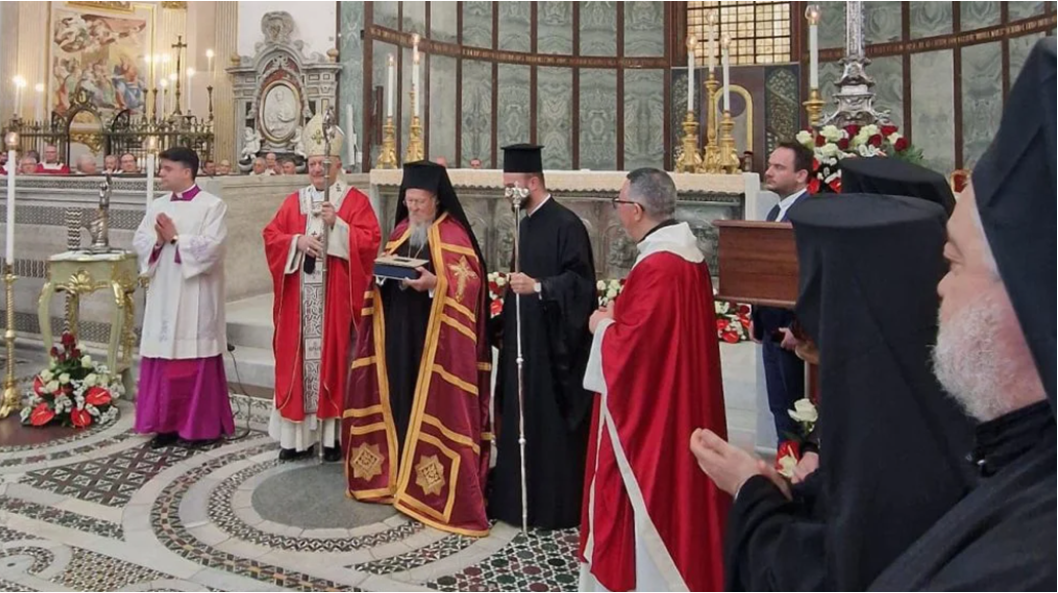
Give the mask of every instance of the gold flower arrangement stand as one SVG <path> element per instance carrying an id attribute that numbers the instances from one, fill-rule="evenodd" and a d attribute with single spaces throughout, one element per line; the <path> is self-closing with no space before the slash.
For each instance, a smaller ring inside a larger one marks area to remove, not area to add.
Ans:
<path id="1" fill-rule="evenodd" d="M 78 330 L 80 297 L 101 290 L 108 290 L 111 294 L 111 325 L 106 364 L 111 373 L 121 374 L 127 393 L 131 393 L 131 369 L 135 345 L 134 325 L 135 315 L 135 302 L 133 296 L 140 282 L 136 256 L 130 252 L 119 251 L 97 254 L 80 251 L 70 251 L 49 257 L 46 280 L 41 292 L 38 307 L 39 323 L 45 348 L 49 353 L 53 345 L 50 309 L 52 297 L 58 292 L 65 292 L 68 296 L 65 314 L 65 321 L 70 333 L 77 337 Z"/>

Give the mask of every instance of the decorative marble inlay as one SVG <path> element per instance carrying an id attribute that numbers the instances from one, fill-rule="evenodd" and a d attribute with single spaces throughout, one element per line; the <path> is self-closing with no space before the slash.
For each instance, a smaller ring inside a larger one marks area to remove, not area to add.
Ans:
<path id="1" fill-rule="evenodd" d="M 582 69 L 580 73 L 580 168 L 595 170 L 616 170 L 616 72 L 611 70 L 591 69 Z"/>
<path id="2" fill-rule="evenodd" d="M 767 157 L 778 143 L 793 138 L 799 130 L 800 102 L 799 97 L 798 70 L 797 66 L 774 66 L 765 68 L 765 99 L 766 103 L 765 114 L 766 143 L 762 162 L 766 162 Z"/>
<path id="3" fill-rule="evenodd" d="M 1001 20 L 1000 2 L 996 1 L 967 0 L 959 3 L 961 26 L 962 31 L 969 31 L 996 25 L 1000 24 Z"/>
<path id="4" fill-rule="evenodd" d="M 402 0 L 402 30 L 411 33 L 417 33 L 421 35 L 425 35 L 425 19 L 427 2 L 420 0 Z"/>
<path id="5" fill-rule="evenodd" d="M 567 68 L 540 67 L 537 71 L 537 142 L 545 147 L 541 152 L 544 169 L 567 170 L 572 167 L 572 71 Z M 566 4 L 564 3 L 545 3 L 549 4 Z"/>
<path id="6" fill-rule="evenodd" d="M 464 46 L 492 48 L 492 15 L 493 3 L 485 1 L 467 1 L 463 3 L 463 36 L 462 41 Z"/>
<path id="7" fill-rule="evenodd" d="M 538 35 L 537 50 L 539 54 L 556 54 L 571 55 L 573 51 L 572 17 L 573 13 L 573 2 L 544 0 L 536 3 L 538 12 L 537 31 Z"/>
<path id="8" fill-rule="evenodd" d="M 452 2 L 431 2 L 429 6 L 431 21 L 431 32 L 430 39 L 433 41 L 452 43 L 457 43 L 458 17 L 458 3 Z"/>
<path id="9" fill-rule="evenodd" d="M 1014 21 L 1024 19 L 1043 14 L 1045 11 L 1045 2 L 1025 1 L 1008 2 L 1008 8 L 1009 20 Z"/>
<path id="10" fill-rule="evenodd" d="M 476 564 L 426 583 L 428 587 L 442 591 L 517 590 L 522 591 L 575 590 L 577 586 L 578 572 L 576 553 L 579 537 L 577 529 L 547 531 L 536 531 L 529 536 L 519 534 L 497 554 Z"/>
<path id="11" fill-rule="evenodd" d="M 121 525 L 48 506 L 3 495 L 0 499 L 0 509 L 10 513 L 42 521 L 59 526 L 89 533 L 103 537 L 119 540 L 123 538 L 123 530 Z"/>
<path id="12" fill-rule="evenodd" d="M 665 3 L 656 1 L 632 1 L 624 3 L 624 55 L 638 57 L 659 57 L 664 55 L 665 47 Z"/>
<path id="13" fill-rule="evenodd" d="M 911 78 L 913 103 L 912 116 L 912 142 L 922 150 L 925 165 L 945 175 L 954 169 L 954 113 L 951 107 L 954 102 L 953 69 L 953 58 L 951 50 L 911 54 Z"/>
<path id="14" fill-rule="evenodd" d="M 875 107 L 879 110 L 887 110 L 891 121 L 902 129 L 904 125 L 903 116 L 903 106 L 904 102 L 903 89 L 904 74 L 902 56 L 885 56 L 873 58 L 868 70 L 876 83 L 875 90 L 876 94 Z"/>
<path id="15" fill-rule="evenodd" d="M 615 29 L 616 31 L 616 2 L 591 1 L 580 3 L 580 54 L 586 56 L 613 56 L 617 54 Z"/>
<path id="16" fill-rule="evenodd" d="M 910 34 L 913 39 L 943 35 L 953 33 L 952 14 L 952 2 L 946 2 L 910 1 Z"/>
<path id="17" fill-rule="evenodd" d="M 900 40 L 902 35 L 901 1 L 873 1 L 862 3 L 864 14 L 864 42 L 868 45 Z"/>
<path id="18" fill-rule="evenodd" d="M 821 18 L 819 26 L 819 39 L 820 49 L 843 48 L 845 44 L 845 2 L 836 0 L 826 0 L 818 3 L 821 11 Z M 807 48 L 807 41 L 805 47 Z"/>
<path id="19" fill-rule="evenodd" d="M 962 94 L 963 168 L 970 168 L 974 165 L 990 144 L 1001 119 L 1003 102 L 1000 90 L 1002 86 L 1002 55 L 1000 42 L 969 46 L 962 49 Z"/>
<path id="20" fill-rule="evenodd" d="M 624 70 L 624 119 L 622 132 L 624 136 L 624 169 L 629 170 L 647 166 L 664 168 L 664 153 L 658 148 L 664 146 L 664 94 L 657 91 L 664 86 L 665 72 L 661 70 Z"/>
<path id="21" fill-rule="evenodd" d="M 434 158 L 442 156 L 455 167 L 456 163 L 456 131 L 457 103 L 456 99 L 457 83 L 456 75 L 457 58 L 432 54 L 429 58 L 430 80 L 429 79 L 430 90 L 429 157 Z M 435 7 L 446 5 L 455 6 L 455 3 L 431 3 Z"/>
<path id="22" fill-rule="evenodd" d="M 530 141 L 530 66 L 500 64 L 498 68 L 497 107 L 497 141 L 499 146 Z"/>
<path id="23" fill-rule="evenodd" d="M 395 30 L 399 29 L 398 12 L 398 8 L 399 2 L 395 1 L 379 1 L 373 3 L 373 23 Z"/>
<path id="24" fill-rule="evenodd" d="M 502 50 L 525 52 L 531 52 L 531 17 L 532 3 L 525 1 L 496 2 L 496 8 L 499 12 L 498 48 Z"/>
<path id="25" fill-rule="evenodd" d="M 72 559 L 63 572 L 61 583 L 73 590 L 97 591 L 118 590 L 129 586 L 167 578 L 167 575 L 143 566 L 120 560 L 86 549 L 75 548 Z M 132 590 L 142 590 L 137 587 Z"/>
<path id="26" fill-rule="evenodd" d="M 462 166 L 469 167 L 470 161 L 476 157 L 488 166 L 491 161 L 492 135 L 491 123 L 493 78 L 491 63 L 473 60 L 462 60 L 462 139 L 461 154 Z M 472 2 L 466 2 L 465 7 Z"/>
<path id="27" fill-rule="evenodd" d="M 340 31 L 339 50 L 339 58 L 343 67 L 339 81 L 339 104 L 352 106 L 353 122 L 348 121 L 347 111 L 344 107 L 338 111 L 342 129 L 346 131 L 353 130 L 357 132 L 362 147 L 364 136 L 362 128 L 363 122 L 363 42 L 360 33 L 364 26 L 364 2 L 344 2 L 339 4 L 339 27 Z"/>

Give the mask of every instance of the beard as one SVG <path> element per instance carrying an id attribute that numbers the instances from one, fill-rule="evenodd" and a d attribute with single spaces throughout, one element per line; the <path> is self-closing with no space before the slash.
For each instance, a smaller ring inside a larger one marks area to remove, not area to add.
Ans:
<path id="1" fill-rule="evenodd" d="M 428 233 L 433 221 L 429 222 L 424 221 L 422 222 L 414 222 L 410 223 L 410 234 L 408 239 L 410 246 L 414 249 L 418 249 L 426 245 L 428 241 Z"/>
<path id="2" fill-rule="evenodd" d="M 1002 394 L 1010 385 L 1015 384 L 1007 362 L 1009 358 L 994 329 L 1004 323 L 1001 308 L 994 298 L 983 295 L 947 320 L 940 322 L 936 346 L 933 351 L 933 366 L 935 376 L 946 391 L 957 401 L 967 414 L 982 422 L 993 419 L 1007 412 L 1009 404 Z"/>

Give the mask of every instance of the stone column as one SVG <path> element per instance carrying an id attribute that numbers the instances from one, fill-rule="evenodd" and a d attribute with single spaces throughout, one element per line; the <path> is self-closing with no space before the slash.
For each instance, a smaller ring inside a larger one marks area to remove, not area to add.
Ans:
<path id="1" fill-rule="evenodd" d="M 0 6 L 0 122 L 5 125 L 11 118 L 14 111 L 15 93 L 11 81 L 17 73 L 19 49 L 18 45 L 19 37 L 19 2 L 2 2 Z"/>
<path id="2" fill-rule="evenodd" d="M 236 160 L 235 147 L 236 119 L 234 97 L 231 76 L 224 70 L 232 64 L 231 59 L 234 55 L 237 59 L 238 15 L 238 3 L 234 1 L 216 1 L 216 13 L 214 46 L 217 73 L 215 78 L 213 94 L 215 147 L 214 156 L 215 160 L 228 159 L 234 164 Z"/>

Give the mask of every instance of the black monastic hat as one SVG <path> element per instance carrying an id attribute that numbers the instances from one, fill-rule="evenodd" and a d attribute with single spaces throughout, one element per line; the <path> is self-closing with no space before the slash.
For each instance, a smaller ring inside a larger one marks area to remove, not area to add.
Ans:
<path id="1" fill-rule="evenodd" d="M 971 182 L 985 235 L 1035 361 L 1044 386 L 1053 407 L 1056 395 L 1056 288 L 1053 276 L 1057 266 L 1056 256 L 1056 38 L 1050 37 L 1036 42 L 1006 100 L 1000 127 L 992 143 L 973 170 Z"/>
<path id="2" fill-rule="evenodd" d="M 949 184 L 943 176 L 935 171 L 903 160 L 891 157 L 885 158 L 847 158 L 840 161 L 842 192 L 895 195 L 914 197 L 925 199 L 941 205 L 950 216 L 954 208 L 955 200 Z"/>
<path id="3" fill-rule="evenodd" d="M 420 189 L 429 191 L 435 194 L 438 200 L 438 217 L 444 212 L 460 223 L 468 234 L 484 271 L 486 261 L 475 234 L 448 176 L 447 169 L 439 164 L 424 160 L 404 164 L 402 182 L 400 187 L 394 226 L 398 225 L 410 215 L 404 198 L 408 189 Z"/>
<path id="4" fill-rule="evenodd" d="M 504 156 L 503 171 L 506 173 L 541 173 L 543 170 L 541 153 L 543 146 L 530 144 L 515 144 L 502 147 L 504 151 Z"/>

